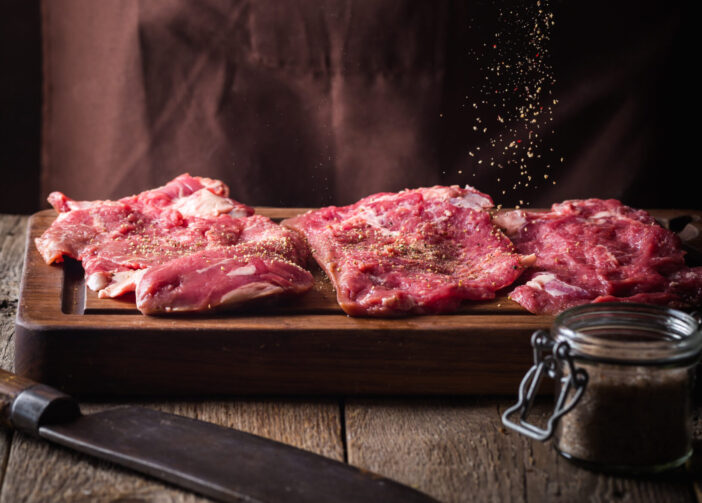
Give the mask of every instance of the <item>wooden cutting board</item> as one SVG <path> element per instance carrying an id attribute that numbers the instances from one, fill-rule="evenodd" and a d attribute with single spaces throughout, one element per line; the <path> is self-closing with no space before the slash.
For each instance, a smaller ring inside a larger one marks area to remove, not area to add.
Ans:
<path id="1" fill-rule="evenodd" d="M 516 394 L 519 381 L 531 363 L 530 335 L 534 330 L 550 327 L 553 317 L 532 315 L 502 294 L 492 302 L 466 303 L 456 314 L 388 319 L 350 318 L 337 305 L 333 288 L 321 270 L 315 271 L 315 289 L 299 299 L 250 311 L 217 315 L 153 317 L 139 314 L 132 298 L 100 299 L 85 286 L 81 264 L 72 260 L 60 265 L 46 266 L 33 242 L 56 218 L 53 209 L 34 214 L 30 221 L 16 327 L 15 372 L 77 395 L 164 395 L 263 394 Z M 304 209 L 258 208 L 256 212 L 278 220 L 299 214 Z M 691 214 L 675 210 L 652 211 L 665 225 L 677 216 Z"/>

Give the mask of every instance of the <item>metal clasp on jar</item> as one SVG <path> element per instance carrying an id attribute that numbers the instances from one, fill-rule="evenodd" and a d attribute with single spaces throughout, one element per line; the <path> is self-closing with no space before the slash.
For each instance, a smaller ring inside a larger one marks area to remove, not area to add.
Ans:
<path id="1" fill-rule="evenodd" d="M 588 381 L 588 374 L 584 369 L 575 367 L 570 352 L 570 345 L 565 341 L 555 342 L 546 330 L 539 330 L 533 333 L 531 341 L 534 354 L 534 364 L 525 375 L 520 384 L 518 402 L 503 413 L 502 420 L 504 425 L 518 432 L 537 440 L 542 441 L 548 440 L 553 434 L 558 421 L 561 417 L 573 409 L 582 396 Z M 527 421 L 528 415 L 545 374 L 550 379 L 561 379 L 560 391 L 552 414 L 547 421 L 546 428 L 541 428 Z M 509 417 L 518 412 L 518 422 L 513 421 Z M 564 367 L 560 364 L 564 364 L 568 371 L 566 376 L 560 369 Z M 567 399 L 572 389 L 573 395 Z M 552 354 L 544 354 L 550 350 Z"/>

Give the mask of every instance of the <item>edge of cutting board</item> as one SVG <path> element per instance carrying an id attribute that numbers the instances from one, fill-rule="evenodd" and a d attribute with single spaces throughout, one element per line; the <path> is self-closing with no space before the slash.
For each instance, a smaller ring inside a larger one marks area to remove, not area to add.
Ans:
<path id="1" fill-rule="evenodd" d="M 15 371 L 19 374 L 81 396 L 183 396 L 267 394 L 354 394 L 358 395 L 515 394 L 520 380 L 531 363 L 530 335 L 534 330 L 550 327 L 553 317 L 531 315 L 503 295 L 490 302 L 465 304 L 456 314 L 388 319 L 350 318 L 335 303 L 333 289 L 321 271 L 316 271 L 316 286 L 304 299 L 255 311 L 203 316 L 155 317 L 140 315 L 129 300 L 99 299 L 85 290 L 80 264 L 71 260 L 62 265 L 46 266 L 33 242 L 55 218 L 54 210 L 44 210 L 30 218 L 16 327 Z M 277 220 L 298 214 L 306 209 L 284 208 L 257 208 L 257 212 Z M 665 222 L 682 213 L 680 209 L 652 212 Z"/>

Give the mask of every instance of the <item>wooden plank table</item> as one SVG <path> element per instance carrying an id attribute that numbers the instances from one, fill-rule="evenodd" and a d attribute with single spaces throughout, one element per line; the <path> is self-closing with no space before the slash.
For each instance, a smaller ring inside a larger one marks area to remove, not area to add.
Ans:
<path id="1" fill-rule="evenodd" d="M 514 399 L 479 396 L 474 397 L 412 398 L 369 398 L 347 397 L 307 398 L 251 397 L 208 400 L 149 401 L 143 405 L 253 432 L 376 472 L 417 488 L 444 502 L 475 501 L 565 501 L 644 501 L 688 502 L 701 500 L 697 482 L 702 476 L 701 461 L 694 457 L 688 468 L 656 478 L 632 478 L 614 477 L 579 469 L 558 456 L 549 445 L 530 441 L 502 427 L 499 415 Z M 109 464 L 15 433 L 0 430 L 0 503 L 27 502 L 151 502 L 199 502 L 207 500 Z M 0 215 L 0 366 L 13 369 L 14 322 L 19 291 L 27 216 Z M 117 403 L 82 403 L 84 411 L 94 411 Z M 696 438 L 702 439 L 702 421 L 695 419 Z M 538 404 L 537 414 L 548 414 L 549 403 Z"/>

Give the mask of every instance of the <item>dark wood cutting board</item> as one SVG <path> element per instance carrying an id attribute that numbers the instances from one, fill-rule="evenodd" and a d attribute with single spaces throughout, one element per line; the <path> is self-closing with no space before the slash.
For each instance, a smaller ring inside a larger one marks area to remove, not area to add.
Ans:
<path id="1" fill-rule="evenodd" d="M 157 317 L 145 316 L 136 311 L 133 298 L 100 299 L 84 285 L 82 265 L 75 261 L 49 266 L 45 265 L 33 242 L 56 218 L 53 209 L 36 213 L 30 220 L 16 327 L 15 373 L 81 395 L 157 395 L 270 394 L 515 394 L 520 379 L 531 364 L 530 334 L 536 329 L 549 327 L 553 317 L 532 315 L 502 294 L 492 302 L 466 303 L 456 314 L 386 319 L 350 318 L 337 306 L 334 290 L 325 275 L 317 269 L 315 288 L 302 298 L 252 311 L 214 315 Z M 692 215 L 699 220 L 701 212 L 662 210 L 651 212 L 665 225 L 682 215 Z M 303 209 L 257 208 L 257 212 L 277 220 L 299 214 Z"/>

